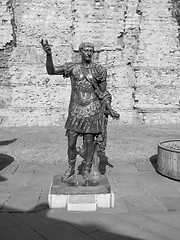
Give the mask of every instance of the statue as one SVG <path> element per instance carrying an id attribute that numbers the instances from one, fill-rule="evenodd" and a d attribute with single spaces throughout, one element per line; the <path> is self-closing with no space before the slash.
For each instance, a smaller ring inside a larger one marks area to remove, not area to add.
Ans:
<path id="1" fill-rule="evenodd" d="M 119 115 L 111 106 L 111 94 L 107 91 L 106 86 L 107 71 L 101 64 L 92 62 L 92 58 L 94 51 L 94 47 L 92 43 L 86 42 L 81 43 L 79 47 L 79 52 L 81 55 L 81 62 L 75 63 L 68 62 L 60 66 L 54 66 L 52 56 L 51 48 L 47 40 L 42 40 L 41 43 L 47 55 L 46 62 L 46 67 L 48 75 L 63 75 L 64 78 L 70 77 L 72 90 L 69 107 L 68 117 L 65 125 L 66 133 L 68 140 L 68 162 L 69 166 L 66 172 L 62 176 L 62 181 L 66 181 L 75 174 L 75 166 L 77 153 L 83 158 L 83 166 L 82 175 L 87 185 L 94 181 L 98 181 L 100 174 L 98 170 L 98 154 L 99 152 L 103 153 L 105 151 L 106 143 L 107 125 L 108 115 L 115 119 L 119 119 Z M 83 143 L 82 147 L 77 147 L 76 144 L 78 136 L 83 136 Z"/>

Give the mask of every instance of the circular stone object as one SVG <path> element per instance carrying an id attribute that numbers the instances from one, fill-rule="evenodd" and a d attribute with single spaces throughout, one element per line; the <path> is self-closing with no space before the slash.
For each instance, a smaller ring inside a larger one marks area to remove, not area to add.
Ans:
<path id="1" fill-rule="evenodd" d="M 171 140 L 166 140 L 158 144 L 158 150 L 157 167 L 157 171 L 166 176 L 177 180 L 180 180 L 180 139 L 175 139 Z"/>

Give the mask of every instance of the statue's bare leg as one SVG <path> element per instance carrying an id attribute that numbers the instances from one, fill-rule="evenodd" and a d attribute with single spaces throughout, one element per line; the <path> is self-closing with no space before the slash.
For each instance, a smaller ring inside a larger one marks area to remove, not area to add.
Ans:
<path id="1" fill-rule="evenodd" d="M 85 134 L 84 137 L 84 148 L 85 146 L 84 159 L 85 163 L 84 172 L 83 174 L 85 179 L 87 179 L 89 176 L 90 170 L 92 165 L 92 161 L 94 153 L 95 147 L 94 134 Z"/>
<path id="2" fill-rule="evenodd" d="M 76 148 L 77 138 L 79 134 L 73 131 L 68 130 L 67 132 L 68 142 L 68 162 L 69 166 L 66 172 L 63 174 L 62 179 L 62 180 L 66 180 L 73 175 L 74 175 L 75 171 L 75 166 L 77 153 Z"/>

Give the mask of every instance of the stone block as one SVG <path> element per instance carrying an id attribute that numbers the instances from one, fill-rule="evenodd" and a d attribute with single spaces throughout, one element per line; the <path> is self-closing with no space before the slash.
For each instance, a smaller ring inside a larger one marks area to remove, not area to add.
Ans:
<path id="1" fill-rule="evenodd" d="M 68 195 L 51 194 L 50 194 L 48 196 L 48 200 L 50 208 L 65 208 L 67 205 Z"/>
<path id="2" fill-rule="evenodd" d="M 115 198 L 114 197 L 114 193 L 111 192 L 110 194 L 96 194 L 96 203 L 98 208 L 107 208 L 114 207 Z"/>
<path id="3" fill-rule="evenodd" d="M 70 195 L 68 196 L 67 209 L 69 211 L 96 211 L 96 202 L 95 195 L 91 194 L 87 195 Z"/>

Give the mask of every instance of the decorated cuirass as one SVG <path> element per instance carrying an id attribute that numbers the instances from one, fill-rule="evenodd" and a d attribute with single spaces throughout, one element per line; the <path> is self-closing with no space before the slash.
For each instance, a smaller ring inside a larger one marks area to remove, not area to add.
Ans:
<path id="1" fill-rule="evenodd" d="M 105 73 L 104 69 L 101 69 L 98 64 L 93 64 L 87 68 L 81 64 L 76 64 L 72 65 L 68 64 L 70 65 L 65 66 L 67 71 L 65 71 L 65 76 L 70 76 L 72 89 L 70 102 L 69 107 L 69 112 L 67 121 L 65 127 L 67 129 L 82 133 L 96 133 L 101 132 L 101 101 L 97 93 L 97 89 L 99 89 L 99 85 L 106 79 L 102 73 Z"/>

